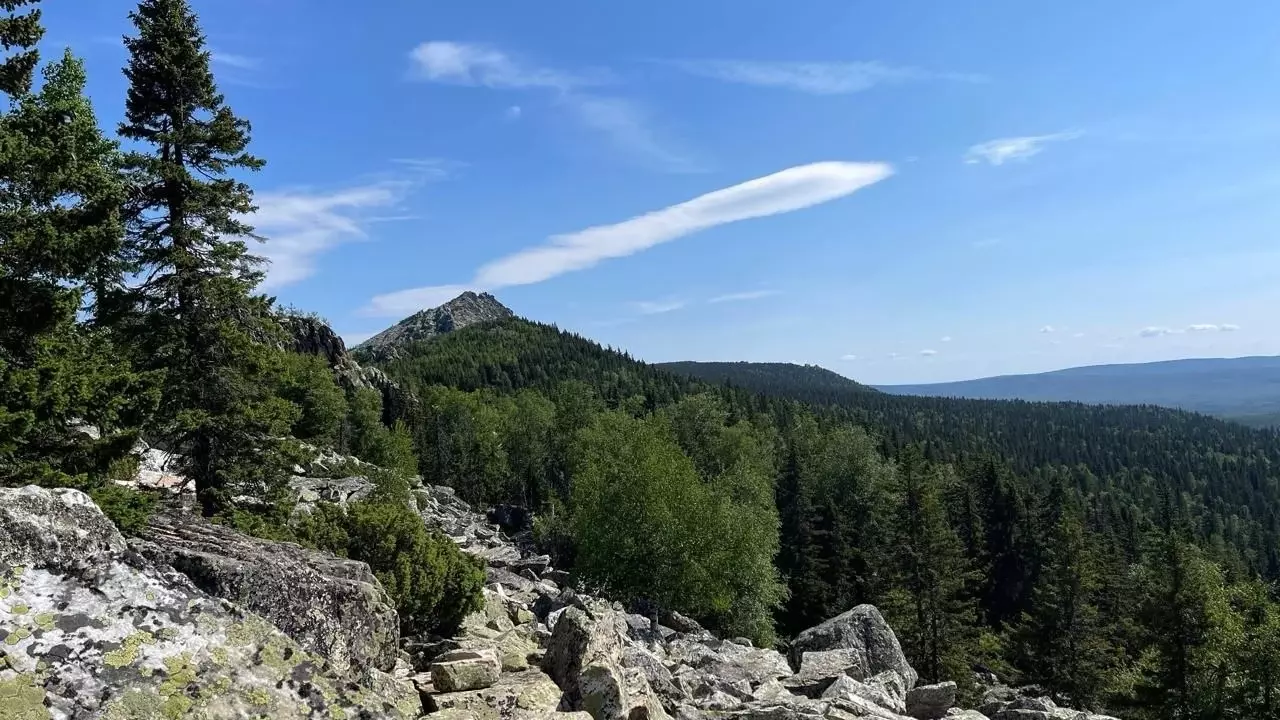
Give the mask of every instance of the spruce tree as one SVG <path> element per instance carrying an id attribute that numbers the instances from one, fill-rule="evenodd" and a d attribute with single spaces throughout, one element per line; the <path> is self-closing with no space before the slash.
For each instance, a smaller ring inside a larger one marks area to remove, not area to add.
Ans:
<path id="1" fill-rule="evenodd" d="M 976 602 L 971 594 L 972 576 L 962 542 L 949 524 L 942 498 L 947 483 L 946 469 L 927 465 L 918 447 L 910 446 L 901 455 L 894 499 L 896 510 L 893 526 L 892 589 L 886 594 L 885 609 L 913 665 L 925 681 L 934 682 L 950 679 L 965 685 L 969 683 L 968 663 L 975 641 L 972 623 L 976 615 Z"/>
<path id="2" fill-rule="evenodd" d="M 102 136 L 92 109 L 84 95 L 85 75 L 82 63 L 68 52 L 46 68 L 40 89 L 32 93 L 32 72 L 39 56 L 31 47 L 43 34 L 37 10 L 0 19 L 0 44 L 23 49 L 0 64 L 0 88 L 7 96 L 9 108 L 0 114 L 0 484 L 76 485 L 89 490 L 102 484 L 105 474 L 130 451 L 134 437 L 120 429 L 138 397 L 131 372 L 113 354 L 105 338 L 76 322 L 90 281 L 102 268 L 111 266 L 120 249 L 121 229 L 119 214 L 122 187 L 117 176 L 117 147 Z M 0 7 L 11 11 L 26 3 L 4 2 Z"/>
<path id="3" fill-rule="evenodd" d="M 153 429 L 185 456 L 185 473 L 194 480 L 205 514 L 218 513 L 236 493 L 268 494 L 284 474 L 285 456 L 280 439 L 296 416 L 296 407 L 271 392 L 280 357 L 267 299 L 253 293 L 263 276 L 262 261 L 249 253 L 245 240 L 255 236 L 242 218 L 254 210 L 251 189 L 231 173 L 259 169 L 264 163 L 249 153 L 250 124 L 235 115 L 215 86 L 204 37 L 186 0 L 143 0 L 131 15 L 138 35 L 124 39 L 130 58 L 125 73 L 130 82 L 120 135 L 142 147 L 125 158 L 131 193 L 127 215 L 130 258 L 139 281 L 117 290 L 111 306 L 114 324 L 129 339 L 140 363 L 163 374 L 163 400 Z"/>
<path id="4" fill-rule="evenodd" d="M 1098 699 L 1110 653 L 1096 602 L 1100 586 L 1099 570 L 1095 549 L 1085 530 L 1078 501 L 1070 496 L 1063 498 L 1057 512 L 1058 517 L 1045 543 L 1045 562 L 1032 592 L 1031 609 L 1015 633 L 1019 640 L 1031 680 L 1049 687 L 1069 697 L 1075 707 L 1093 707 Z"/>
<path id="5" fill-rule="evenodd" d="M 43 36 L 45 31 L 41 22 L 41 11 L 37 8 L 32 8 L 22 13 L 15 12 L 22 7 L 36 4 L 39 0 L 0 0 L 0 9 L 7 14 L 0 18 L 0 44 L 6 52 L 18 47 L 16 52 L 0 62 L 0 92 L 12 98 L 26 95 L 31 89 L 35 69 L 39 61 L 39 54 L 35 47 Z"/>

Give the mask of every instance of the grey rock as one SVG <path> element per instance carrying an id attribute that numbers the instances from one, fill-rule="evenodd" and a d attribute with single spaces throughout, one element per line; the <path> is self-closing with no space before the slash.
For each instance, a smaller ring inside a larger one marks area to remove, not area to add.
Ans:
<path id="1" fill-rule="evenodd" d="M 783 680 L 783 684 L 795 693 L 811 697 L 818 697 L 839 677 L 848 676 L 853 678 L 868 677 L 864 655 L 860 650 L 852 648 L 831 650 L 813 651 L 803 653 L 800 670 L 795 674 Z"/>
<path id="2" fill-rule="evenodd" d="M 936 720 L 945 716 L 948 710 L 955 705 L 957 688 L 955 682 L 950 681 L 942 683 L 916 687 L 908 691 L 906 698 L 906 713 L 918 720 Z"/>
<path id="3" fill-rule="evenodd" d="M 476 651 L 466 650 L 454 651 L 446 654 L 433 663 L 430 670 L 433 687 L 439 692 L 448 693 L 481 689 L 489 687 L 496 683 L 502 671 L 502 667 L 496 652 L 490 649 Z"/>
<path id="4" fill-rule="evenodd" d="M 246 536 L 193 515 L 169 511 L 155 514 L 132 548 L 153 561 L 175 567 L 205 593 L 232 601 L 262 616 L 299 643 L 308 652 L 325 658 L 337 672 L 364 679 L 372 669 L 391 671 L 398 658 L 399 624 L 394 604 L 366 564 L 308 550 L 291 543 L 278 543 Z"/>
<path id="5" fill-rule="evenodd" d="M 916 685 L 918 674 L 909 664 L 894 633 L 876 607 L 863 604 L 802 632 L 791 644 L 792 659 L 803 668 L 804 654 L 815 651 L 853 650 L 859 659 L 856 670 L 849 672 L 855 679 L 863 680 L 887 670 L 898 671 L 903 677 L 909 690 Z"/>
<path id="6" fill-rule="evenodd" d="M 863 682 L 846 675 L 837 678 L 822 694 L 822 699 L 854 701 L 860 700 L 869 702 L 880 708 L 895 714 L 902 714 L 905 709 L 904 698 L 895 691 L 901 687 L 901 680 L 895 671 L 888 671 L 891 677 L 878 676 L 874 681 Z"/>
<path id="7" fill-rule="evenodd" d="M 185 576 L 131 551 L 113 525 L 82 492 L 28 487 L 0 490 L 0 601 L 6 608 L 5 668 L 0 669 L 0 685 L 9 717 L 159 717 L 187 712 L 208 717 L 251 717 L 268 711 L 276 718 L 366 714 L 372 718 L 418 717 L 422 707 L 413 686 L 381 673 L 371 684 L 379 693 L 355 686 L 262 617 L 199 590 Z"/>

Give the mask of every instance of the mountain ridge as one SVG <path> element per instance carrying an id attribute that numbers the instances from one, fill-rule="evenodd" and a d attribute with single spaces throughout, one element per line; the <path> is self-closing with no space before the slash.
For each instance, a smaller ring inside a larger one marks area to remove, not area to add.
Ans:
<path id="1" fill-rule="evenodd" d="M 1238 358 L 1192 358 L 1139 363 L 1089 365 L 1039 373 L 1002 375 L 954 382 L 921 384 L 877 385 L 876 389 L 889 394 L 999 400 L 1016 400 L 1125 405 L 1156 405 L 1265 424 L 1280 419 L 1280 356 L 1247 356 Z"/>

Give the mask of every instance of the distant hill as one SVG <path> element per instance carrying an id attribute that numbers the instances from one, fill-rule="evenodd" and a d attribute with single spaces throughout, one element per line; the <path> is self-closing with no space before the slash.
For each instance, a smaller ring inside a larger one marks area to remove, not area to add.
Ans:
<path id="1" fill-rule="evenodd" d="M 1147 363 L 1089 366 L 1036 374 L 1000 376 L 959 382 L 913 385 L 878 386 L 879 390 L 890 394 L 985 399 L 1017 399 L 1035 401 L 1067 401 L 1098 404 L 1149 404 L 1194 411 L 1234 419 L 1256 427 L 1280 425 L 1280 357 L 1263 356 L 1228 359 L 1189 359 Z"/>
<path id="2" fill-rule="evenodd" d="M 672 373 L 691 377 L 715 384 L 730 384 L 749 391 L 776 397 L 783 397 L 820 404 L 837 404 L 849 394 L 877 393 L 874 389 L 820 366 L 783 363 L 725 362 L 704 362 L 683 361 L 656 364 L 656 366 Z"/>

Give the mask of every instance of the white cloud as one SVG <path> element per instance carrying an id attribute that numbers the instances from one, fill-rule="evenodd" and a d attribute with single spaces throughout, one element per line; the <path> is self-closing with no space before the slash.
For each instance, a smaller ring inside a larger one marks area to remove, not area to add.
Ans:
<path id="1" fill-rule="evenodd" d="M 1181 328 L 1173 328 L 1162 326 L 1151 326 L 1141 329 L 1138 333 L 1140 337 L 1149 338 L 1178 334 L 1191 333 L 1232 332 L 1240 329 L 1238 325 L 1232 324 L 1194 324 Z"/>
<path id="2" fill-rule="evenodd" d="M 1040 153 L 1047 144 L 1077 139 L 1084 134 L 1080 131 L 1067 131 L 1046 135 L 1003 138 L 981 143 L 970 147 L 963 160 L 969 164 L 978 164 L 984 162 L 998 166 L 1010 161 L 1026 160 Z"/>
<path id="3" fill-rule="evenodd" d="M 251 250 L 271 261 L 263 288 L 273 289 L 301 281 L 314 273 L 316 256 L 342 243 L 366 238 L 365 224 L 376 220 L 365 215 L 368 211 L 393 206 L 400 200 L 404 189 L 401 185 L 386 183 L 329 192 L 290 191 L 262 192 L 254 196 L 259 209 L 246 219 L 267 242 L 259 246 L 251 246 Z"/>
<path id="4" fill-rule="evenodd" d="M 691 74 L 728 82 L 765 87 L 781 88 L 820 95 L 831 95 L 861 92 L 882 84 L 898 83 L 914 80 L 942 79 L 984 83 L 985 78 L 972 75 L 933 73 L 915 68 L 893 66 L 876 61 L 852 62 L 757 61 L 739 60 L 683 60 L 668 63 Z"/>
<path id="5" fill-rule="evenodd" d="M 420 43 L 410 54 L 416 70 L 423 79 L 434 82 L 480 86 L 498 89 L 546 88 L 565 91 L 578 87 L 608 82 L 607 74 L 598 71 L 591 74 L 579 76 L 553 69 L 534 66 L 519 62 L 500 50 L 483 44 L 443 41 Z"/>
<path id="6" fill-rule="evenodd" d="M 710 298 L 707 302 L 715 304 L 718 303 L 747 301 L 776 296 L 782 293 L 777 290 L 764 289 L 760 290 L 730 293 Z"/>
<path id="7" fill-rule="evenodd" d="M 952 342 L 952 337 L 950 336 L 945 336 L 940 339 L 940 342 L 947 343 Z"/>
<path id="8" fill-rule="evenodd" d="M 448 178 L 462 163 L 441 158 L 394 158 L 391 162 L 401 167 L 409 174 L 422 179 L 440 180 Z"/>
<path id="9" fill-rule="evenodd" d="M 1086 336 L 1087 335 L 1083 332 L 1078 332 L 1073 334 L 1073 338 L 1082 338 Z"/>
<path id="10" fill-rule="evenodd" d="M 588 228 L 574 233 L 554 236 L 542 245 L 528 248 L 485 264 L 476 273 L 469 287 L 488 290 L 537 283 L 570 272 L 587 269 L 604 260 L 628 256 L 715 226 L 795 211 L 844 197 L 890 176 L 894 170 L 884 163 L 822 162 L 792 168 L 699 196 L 691 200 L 613 224 Z M 374 315 L 395 315 L 406 309 L 407 302 L 416 300 L 415 292 L 433 296 L 434 288 L 421 288 L 375 297 L 365 311 Z M 416 305 L 415 310 L 429 305 Z"/>
<path id="11" fill-rule="evenodd" d="M 1185 331 L 1194 333 L 1203 332 L 1231 332 L 1239 330 L 1239 326 L 1234 324 L 1192 324 L 1187 327 Z"/>
<path id="12" fill-rule="evenodd" d="M 891 352 L 886 356 L 890 359 L 895 359 L 899 358 L 899 354 L 896 352 Z"/>
<path id="13" fill-rule="evenodd" d="M 842 356 L 841 355 L 841 359 L 847 361 L 854 361 L 858 360 L 858 356 L 854 354 L 846 354 Z"/>
<path id="14" fill-rule="evenodd" d="M 972 242 L 971 246 L 976 249 L 985 249 L 997 246 L 1003 244 L 1003 240 L 999 238 L 984 238 Z"/>
<path id="15" fill-rule="evenodd" d="M 1050 325 L 1046 325 L 1041 327 L 1039 331 L 1042 334 L 1050 334 L 1055 332 L 1055 328 Z"/>
<path id="16" fill-rule="evenodd" d="M 640 314 L 645 315 L 661 314 L 670 312 L 684 308 L 687 303 L 681 300 L 669 300 L 667 301 L 637 301 L 631 303 L 631 307 Z"/>
<path id="17" fill-rule="evenodd" d="M 403 317 L 424 309 L 441 305 L 469 290 L 479 291 L 480 288 L 464 285 L 444 285 L 415 288 L 374 296 L 362 311 L 362 314 L 381 317 Z"/>
<path id="18" fill-rule="evenodd" d="M 922 350 L 918 353 L 922 356 L 929 357 L 935 356 L 939 354 L 937 350 L 931 349 L 926 349 Z"/>
<path id="19" fill-rule="evenodd" d="M 505 115 L 508 120 L 517 120 L 522 116 L 523 112 L 522 107 L 518 105 L 513 105 L 506 108 Z"/>

